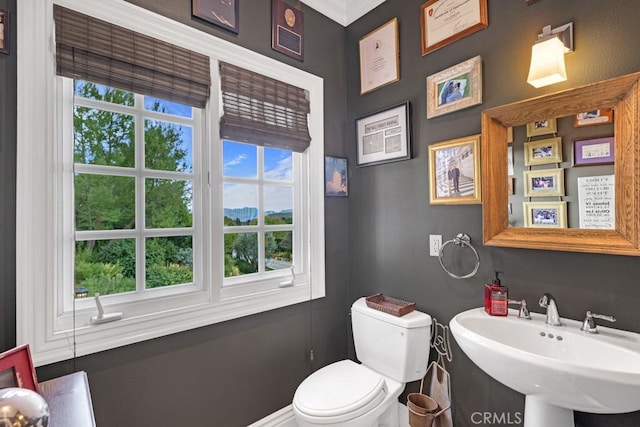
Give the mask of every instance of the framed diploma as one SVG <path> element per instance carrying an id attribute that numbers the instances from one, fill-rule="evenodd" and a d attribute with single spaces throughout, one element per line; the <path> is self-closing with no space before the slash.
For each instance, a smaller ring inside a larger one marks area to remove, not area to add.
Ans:
<path id="1" fill-rule="evenodd" d="M 421 6 L 421 43 L 423 56 L 484 28 L 488 27 L 487 0 L 429 0 Z"/>
<path id="2" fill-rule="evenodd" d="M 304 61 L 304 15 L 302 11 L 296 8 L 290 6 L 282 0 L 272 0 L 272 49 L 278 51 L 294 58 L 300 61 Z"/>
<path id="3" fill-rule="evenodd" d="M 398 32 L 398 20 L 395 18 L 361 38 L 359 44 L 360 66 L 361 95 L 388 84 L 395 82 L 399 80 L 399 55 Z"/>

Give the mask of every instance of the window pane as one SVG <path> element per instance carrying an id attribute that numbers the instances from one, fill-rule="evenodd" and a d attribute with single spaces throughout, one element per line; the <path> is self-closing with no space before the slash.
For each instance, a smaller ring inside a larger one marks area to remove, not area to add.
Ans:
<path id="1" fill-rule="evenodd" d="M 145 182 L 145 197 L 146 201 L 145 210 L 145 220 L 146 228 L 174 228 L 191 227 L 193 223 L 192 208 L 192 182 L 185 180 L 174 180 L 166 179 L 148 178 Z"/>
<path id="2" fill-rule="evenodd" d="M 192 118 L 192 112 L 193 108 L 191 106 L 165 100 L 153 97 L 145 96 L 144 101 L 144 107 L 146 110 L 159 112 L 169 114 L 175 115 L 188 118 Z"/>
<path id="3" fill-rule="evenodd" d="M 102 85 L 80 80 L 74 80 L 74 95 L 80 97 L 122 105 L 129 106 L 134 106 L 134 93 Z"/>
<path id="4" fill-rule="evenodd" d="M 258 273 L 258 244 L 257 233 L 229 233 L 224 235 L 225 265 L 225 277 L 245 275 L 244 274 Z"/>
<path id="5" fill-rule="evenodd" d="M 193 172 L 192 158 L 193 134 L 192 127 L 158 120 L 145 120 L 145 165 L 147 169 L 187 172 Z"/>
<path id="6" fill-rule="evenodd" d="M 293 204 L 293 187 L 277 186 L 272 186 L 266 185 L 264 188 L 264 197 L 265 215 L 264 220 L 265 224 L 292 224 Z"/>
<path id="7" fill-rule="evenodd" d="M 146 280 L 145 289 L 154 288 L 189 283 L 193 282 L 193 241 L 192 236 L 179 236 L 177 237 L 168 237 L 150 238 L 146 239 L 145 253 L 146 257 Z"/>
<path id="8" fill-rule="evenodd" d="M 225 183 L 223 193 L 224 200 L 223 204 L 224 208 L 224 226 L 256 225 L 258 216 L 258 187 L 255 185 Z"/>
<path id="9" fill-rule="evenodd" d="M 257 178 L 257 146 L 227 141 L 223 141 L 223 175 L 228 177 Z"/>
<path id="10" fill-rule="evenodd" d="M 134 142 L 135 138 L 135 118 L 130 115 L 83 107 L 74 107 L 74 160 L 78 163 L 128 167 L 133 167 L 135 160 Z"/>
<path id="11" fill-rule="evenodd" d="M 269 232 L 265 233 L 265 270 L 278 270 L 291 268 L 292 264 L 292 231 L 279 231 L 277 232 Z"/>
<path id="12" fill-rule="evenodd" d="M 136 287 L 135 272 L 136 256 L 135 239 L 114 239 L 108 240 L 77 241 L 75 245 L 75 272 L 74 285 L 75 289 L 84 288 L 88 291 L 88 295 L 92 296 L 96 294 L 105 295 L 135 291 Z"/>
<path id="13" fill-rule="evenodd" d="M 271 180 L 281 180 L 291 182 L 293 178 L 292 163 L 292 152 L 290 151 L 264 147 L 264 170 L 265 178 Z"/>
<path id="14" fill-rule="evenodd" d="M 135 178 L 131 177 L 86 174 L 76 173 L 74 177 L 75 209 L 75 218 L 76 230 L 82 231 L 87 230 L 106 230 L 133 229 L 135 225 Z"/>

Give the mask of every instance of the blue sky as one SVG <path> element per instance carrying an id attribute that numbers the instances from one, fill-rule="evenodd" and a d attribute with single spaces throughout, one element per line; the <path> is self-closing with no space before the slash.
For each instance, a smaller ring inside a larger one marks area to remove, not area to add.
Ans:
<path id="1" fill-rule="evenodd" d="M 223 176 L 231 177 L 257 178 L 258 172 L 257 160 L 258 156 L 258 147 L 254 145 L 223 141 Z M 266 179 L 292 182 L 292 153 L 284 150 L 269 148 L 264 148 L 264 175 Z M 257 207 L 257 185 L 226 183 L 224 187 L 224 208 Z M 264 195 L 264 206 L 267 211 L 279 211 L 293 209 L 293 194 L 291 186 L 265 186 Z"/>

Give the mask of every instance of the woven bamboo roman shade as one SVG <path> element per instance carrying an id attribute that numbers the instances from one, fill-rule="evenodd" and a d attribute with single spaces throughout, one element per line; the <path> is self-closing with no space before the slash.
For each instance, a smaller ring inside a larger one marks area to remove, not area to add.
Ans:
<path id="1" fill-rule="evenodd" d="M 76 79 L 81 79 L 196 107 L 203 108 L 209 96 L 210 80 L 210 62 L 207 56 L 153 38 L 54 4 L 57 74 Z"/>
<path id="2" fill-rule="evenodd" d="M 275 147 L 303 153 L 309 146 L 311 139 L 308 128 L 307 114 L 311 111 L 307 92 L 303 89 L 224 62 L 220 62 L 220 71 L 223 106 L 223 114 L 220 124 L 220 138 L 240 142 L 247 142 L 258 145 Z"/>

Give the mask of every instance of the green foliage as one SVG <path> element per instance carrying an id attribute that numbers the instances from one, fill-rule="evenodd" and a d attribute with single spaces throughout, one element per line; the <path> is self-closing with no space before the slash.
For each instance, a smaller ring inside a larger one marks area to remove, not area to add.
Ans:
<path id="1" fill-rule="evenodd" d="M 148 267 L 146 273 L 146 288 L 153 288 L 185 283 L 189 283 L 193 281 L 192 269 L 176 264 L 171 263 L 166 265 L 154 264 Z"/>
<path id="2" fill-rule="evenodd" d="M 136 225 L 136 179 L 132 176 L 117 175 L 102 171 L 98 174 L 76 173 L 74 180 L 76 230 L 81 231 L 134 229 Z M 136 168 L 136 122 L 134 116 L 94 108 L 76 107 L 74 111 L 74 162 L 79 163 L 124 168 Z M 84 286 L 92 293 L 109 294 L 136 290 L 136 238 L 76 242 L 76 286 Z M 192 205 L 191 182 L 177 179 L 145 179 L 145 223 L 147 228 L 184 228 L 192 226 L 191 203 Z M 177 237 L 146 239 L 145 243 L 147 287 L 153 287 L 192 282 L 193 265 L 192 236 Z M 145 159 L 138 159 L 146 169 L 183 172 L 188 170 L 187 152 L 182 147 L 182 129 L 179 125 L 155 120 L 145 120 Z M 133 93 L 85 82 L 75 83 L 76 96 L 121 105 L 133 106 L 135 98 Z M 155 101 L 153 111 L 165 111 L 164 103 Z"/>

